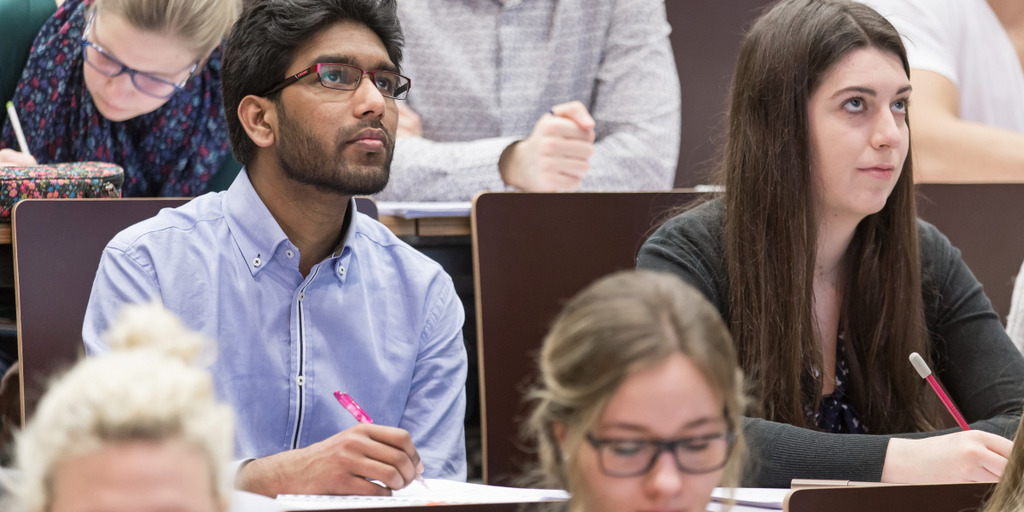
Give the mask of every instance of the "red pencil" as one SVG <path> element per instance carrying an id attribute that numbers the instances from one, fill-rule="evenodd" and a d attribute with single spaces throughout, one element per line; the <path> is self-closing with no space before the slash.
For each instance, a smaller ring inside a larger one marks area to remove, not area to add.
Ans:
<path id="1" fill-rule="evenodd" d="M 952 401 L 939 384 L 935 378 L 927 364 L 917 352 L 912 352 L 909 358 L 912 364 L 921 377 L 927 381 L 961 428 L 966 431 L 971 429 Z"/>

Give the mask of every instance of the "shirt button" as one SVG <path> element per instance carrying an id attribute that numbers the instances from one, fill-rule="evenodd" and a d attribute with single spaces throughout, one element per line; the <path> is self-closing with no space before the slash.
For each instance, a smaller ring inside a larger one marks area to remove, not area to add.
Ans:
<path id="1" fill-rule="evenodd" d="M 339 265 L 337 270 L 340 276 L 344 276 L 346 271 L 344 266 Z"/>
<path id="2" fill-rule="evenodd" d="M 253 259 L 252 264 L 254 267 L 258 267 L 260 266 L 262 262 L 260 256 L 259 258 L 258 256 Z"/>
<path id="3" fill-rule="evenodd" d="M 300 291 L 299 295 L 298 296 L 298 301 L 300 302 L 304 301 L 305 295 L 304 291 Z"/>
<path id="4" fill-rule="evenodd" d="M 286 255 L 288 258 L 292 258 L 294 257 L 294 253 L 293 251 L 289 249 L 290 250 L 286 250 Z"/>
<path id="5" fill-rule="evenodd" d="M 304 385 L 304 380 L 305 382 L 304 376 L 300 376 L 302 375 L 296 377 L 297 385 L 301 387 L 302 386 Z"/>

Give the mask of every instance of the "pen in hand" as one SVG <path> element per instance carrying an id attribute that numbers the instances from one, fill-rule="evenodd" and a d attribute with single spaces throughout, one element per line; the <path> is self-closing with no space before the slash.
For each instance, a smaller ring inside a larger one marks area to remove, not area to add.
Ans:
<path id="1" fill-rule="evenodd" d="M 938 396 L 942 402 L 961 428 L 965 431 L 971 430 L 967 423 L 958 410 L 948 395 L 943 390 L 929 368 L 927 364 L 917 352 L 912 352 L 909 358 L 912 364 L 921 377 L 927 381 Z"/>
<path id="2" fill-rule="evenodd" d="M 6 109 L 19 145 L 19 150 L 23 153 L 29 154 L 27 141 L 24 134 L 20 121 L 12 101 L 8 101 L 6 104 Z"/>
<path id="3" fill-rule="evenodd" d="M 360 423 L 373 423 L 372 419 L 359 404 L 346 393 L 342 393 L 341 391 L 335 391 L 334 395 L 339 403 Z M 417 474 L 416 479 L 419 482 L 426 488 L 428 487 L 422 475 L 423 474 Z"/>

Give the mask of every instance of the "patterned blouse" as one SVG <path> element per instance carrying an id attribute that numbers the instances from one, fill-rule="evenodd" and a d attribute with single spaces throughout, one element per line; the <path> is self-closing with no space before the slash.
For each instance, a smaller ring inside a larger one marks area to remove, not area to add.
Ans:
<path id="1" fill-rule="evenodd" d="M 209 181 L 217 171 L 228 153 L 228 135 L 220 89 L 221 50 L 217 49 L 181 90 L 155 111 L 121 122 L 110 122 L 99 113 L 84 83 L 82 36 L 93 0 L 67 0 L 45 24 L 36 37 L 13 99 L 31 152 L 41 164 L 77 161 L 103 161 L 119 164 L 125 169 L 124 196 L 194 196 L 205 192 Z M 3 126 L 0 147 L 18 147 L 9 119 Z"/>
<path id="2" fill-rule="evenodd" d="M 867 427 L 860 422 L 857 413 L 848 401 L 846 394 L 849 378 L 849 372 L 844 349 L 844 335 L 841 331 L 837 337 L 836 356 L 835 383 L 834 390 L 831 394 L 823 396 L 817 410 L 812 413 L 808 407 L 807 414 L 812 417 L 812 423 L 818 427 L 821 431 L 835 433 L 851 433 L 864 434 L 869 433 Z"/>

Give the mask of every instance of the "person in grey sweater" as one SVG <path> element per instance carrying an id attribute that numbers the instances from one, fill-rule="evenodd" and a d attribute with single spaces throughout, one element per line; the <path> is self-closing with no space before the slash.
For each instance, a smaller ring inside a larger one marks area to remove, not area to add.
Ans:
<path id="1" fill-rule="evenodd" d="M 397 8 L 406 40 L 403 70 L 415 83 L 401 109 L 389 185 L 376 198 L 391 201 L 468 201 L 478 192 L 512 190 L 532 192 L 666 190 L 672 188 L 680 146 L 681 95 L 664 0 L 472 0 L 466 1 L 402 0 Z"/>
<path id="2" fill-rule="evenodd" d="M 896 29 L 869 7 L 846 0 L 783 0 L 760 18 L 745 37 L 733 80 L 728 135 L 721 165 L 723 197 L 684 213 L 662 225 L 641 249 L 638 267 L 672 271 L 704 292 L 730 326 L 756 407 L 744 422 L 753 458 L 747 485 L 789 486 L 791 478 L 826 478 L 911 483 L 997 480 L 1004 469 L 1024 401 L 1024 360 L 1007 336 L 981 287 L 950 242 L 934 227 L 916 219 L 908 122 L 909 70 L 905 50 Z M 942 428 L 954 425 L 939 401 L 913 370 L 907 358 L 912 351 L 921 353 L 971 424 L 969 432 Z"/>

